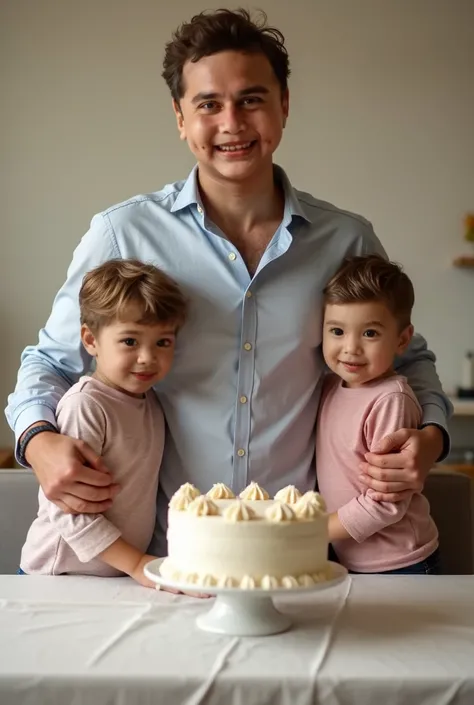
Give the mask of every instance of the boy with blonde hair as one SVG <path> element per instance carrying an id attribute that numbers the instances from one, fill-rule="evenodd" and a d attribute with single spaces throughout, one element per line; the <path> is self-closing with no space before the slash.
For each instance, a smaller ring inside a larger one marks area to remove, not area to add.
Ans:
<path id="1" fill-rule="evenodd" d="M 59 432 L 84 441 L 104 460 L 114 473 L 114 481 L 122 487 L 109 510 L 98 515 L 66 513 L 46 498 L 40 488 L 38 514 L 29 531 L 21 556 L 21 572 L 29 574 L 85 574 L 110 577 L 128 574 L 144 586 L 154 586 L 143 574 L 143 566 L 155 557 L 146 554 L 155 527 L 158 478 L 164 444 L 164 416 L 152 387 L 167 375 L 173 362 L 176 335 L 186 316 L 187 301 L 173 280 L 154 266 L 134 260 L 110 260 L 86 274 L 79 294 L 81 337 L 85 351 L 95 359 L 95 370 L 91 376 L 84 376 L 66 392 L 58 404 L 57 421 Z"/>

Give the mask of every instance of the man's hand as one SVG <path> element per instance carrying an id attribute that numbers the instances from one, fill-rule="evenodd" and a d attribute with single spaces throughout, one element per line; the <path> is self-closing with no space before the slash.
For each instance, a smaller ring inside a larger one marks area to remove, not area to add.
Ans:
<path id="1" fill-rule="evenodd" d="M 443 433 L 437 426 L 428 426 L 421 430 L 411 429 L 401 429 L 385 437 L 376 448 L 377 452 L 367 453 L 365 457 L 367 462 L 361 465 L 362 473 L 360 477 L 361 481 L 375 492 L 373 496 L 377 501 L 396 502 L 404 500 L 414 492 L 418 492 L 422 490 L 427 476 L 443 449 Z"/>
<path id="2" fill-rule="evenodd" d="M 33 469 L 46 497 L 66 513 L 101 513 L 110 508 L 113 499 L 120 489 L 118 485 L 114 484 L 110 473 L 99 456 L 85 442 L 63 435 L 45 431 L 31 439 L 26 450 L 26 459 Z"/>

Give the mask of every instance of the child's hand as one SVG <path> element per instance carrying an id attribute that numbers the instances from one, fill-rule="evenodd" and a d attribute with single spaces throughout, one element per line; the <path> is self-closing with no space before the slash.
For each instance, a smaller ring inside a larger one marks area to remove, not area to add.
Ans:
<path id="1" fill-rule="evenodd" d="M 146 577 L 143 571 L 146 564 L 157 558 L 157 557 L 145 554 L 138 563 L 136 568 L 131 577 L 145 587 L 158 588 L 161 590 L 174 594 L 181 594 L 193 597 L 202 598 L 206 598 L 211 597 L 207 594 L 201 593 L 188 593 L 177 590 L 170 587 L 158 586 Z"/>
<path id="2" fill-rule="evenodd" d="M 146 554 L 144 554 L 136 565 L 134 569 L 130 572 L 130 576 L 140 584 L 146 587 L 154 588 L 156 587 L 155 583 L 145 576 L 144 571 L 145 565 L 154 560 L 156 560 L 157 557 Z"/>

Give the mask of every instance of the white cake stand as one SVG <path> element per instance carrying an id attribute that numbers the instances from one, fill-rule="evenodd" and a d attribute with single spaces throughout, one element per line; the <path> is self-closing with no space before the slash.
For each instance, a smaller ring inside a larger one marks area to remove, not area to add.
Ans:
<path id="1" fill-rule="evenodd" d="M 333 578 L 310 586 L 290 589 L 280 588 L 269 590 L 258 589 L 246 590 L 239 588 L 206 587 L 176 582 L 164 578 L 160 573 L 160 566 L 163 559 L 157 559 L 145 565 L 144 572 L 147 577 L 158 585 L 189 593 L 203 593 L 217 597 L 209 611 L 197 617 L 196 623 L 199 628 L 206 631 L 237 636 L 262 636 L 275 634 L 288 630 L 292 625 L 291 619 L 277 610 L 274 605 L 272 598 L 277 596 L 305 594 L 333 587 L 345 580 L 347 575 L 347 570 L 337 563 L 329 562 Z"/>

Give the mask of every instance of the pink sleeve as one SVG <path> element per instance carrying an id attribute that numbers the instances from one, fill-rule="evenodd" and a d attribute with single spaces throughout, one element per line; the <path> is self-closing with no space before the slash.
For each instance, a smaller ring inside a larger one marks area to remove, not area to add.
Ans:
<path id="1" fill-rule="evenodd" d="M 50 521 L 61 536 L 76 554 L 80 561 L 85 563 L 93 559 L 120 537 L 121 532 L 101 514 L 94 515 L 86 514 L 73 515 L 65 513 L 53 503 L 48 501 L 48 512 Z M 68 396 L 62 399 L 58 408 L 57 421 L 61 433 L 83 440 L 88 443 L 99 456 L 102 451 L 105 438 L 106 424 L 106 417 L 100 405 L 87 394 L 79 392 Z"/>
<path id="2" fill-rule="evenodd" d="M 360 543 L 387 526 L 398 522 L 405 514 L 411 501 L 411 497 L 398 503 L 384 502 L 379 502 L 373 499 L 374 491 L 369 489 L 353 499 L 338 510 L 338 517 L 344 527 L 355 541 Z M 366 420 L 364 431 L 368 449 L 372 450 L 376 443 L 389 434 L 402 428 L 417 428 L 420 422 L 421 416 L 418 405 L 410 395 L 403 392 L 395 392 L 386 395 L 375 403 Z"/>

